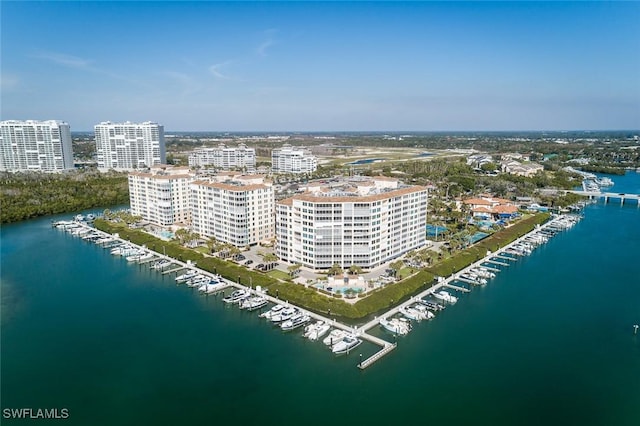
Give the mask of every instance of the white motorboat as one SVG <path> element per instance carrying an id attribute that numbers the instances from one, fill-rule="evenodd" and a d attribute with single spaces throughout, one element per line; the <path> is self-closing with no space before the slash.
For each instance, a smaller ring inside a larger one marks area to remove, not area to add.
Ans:
<path id="1" fill-rule="evenodd" d="M 260 313 L 260 317 L 266 318 L 270 320 L 272 316 L 278 313 L 283 309 L 285 308 L 285 306 L 280 304 L 278 304 L 273 307 L 269 310 L 261 314 Z"/>
<path id="2" fill-rule="evenodd" d="M 328 346 L 332 346 L 341 341 L 347 334 L 346 332 L 340 329 L 333 329 L 325 339 L 323 339 L 323 343 Z"/>
<path id="3" fill-rule="evenodd" d="M 320 320 L 312 324 L 307 326 L 303 335 L 305 337 L 312 341 L 317 340 L 328 332 L 331 326 Z"/>
<path id="4" fill-rule="evenodd" d="M 284 331 L 290 331 L 295 329 L 305 324 L 310 321 L 310 316 L 301 312 L 299 312 L 288 320 L 284 321 L 281 325 L 281 329 Z"/>
<path id="5" fill-rule="evenodd" d="M 209 282 L 209 278 L 207 276 L 201 275 L 196 275 L 196 276 L 186 281 L 185 284 L 190 287 L 199 287 L 204 284 Z"/>
<path id="6" fill-rule="evenodd" d="M 197 274 L 197 272 L 192 270 L 189 270 L 189 271 L 176 277 L 175 280 L 175 281 L 179 283 L 184 282 L 196 276 Z"/>
<path id="7" fill-rule="evenodd" d="M 424 304 L 420 303 L 413 304 L 413 308 L 421 313 L 425 319 L 431 319 L 435 317 L 435 314 L 427 308 Z"/>
<path id="8" fill-rule="evenodd" d="M 129 262 L 139 261 L 140 258 L 144 255 L 144 251 L 138 250 L 137 249 L 134 253 L 127 256 L 126 259 Z"/>
<path id="9" fill-rule="evenodd" d="M 332 352 L 335 354 L 340 354 L 347 353 L 362 343 L 362 340 L 351 334 L 348 334 L 339 342 L 332 346 Z"/>
<path id="10" fill-rule="evenodd" d="M 134 248 L 131 245 L 127 244 L 122 244 L 110 250 L 110 254 L 115 255 L 121 255 L 124 251 L 129 250 Z"/>
<path id="11" fill-rule="evenodd" d="M 288 308 L 283 309 L 277 313 L 271 316 L 270 320 L 275 323 L 283 322 L 288 320 L 295 315 L 299 311 L 295 308 L 291 307 L 286 307 Z"/>
<path id="12" fill-rule="evenodd" d="M 456 303 L 458 299 L 456 297 L 445 291 L 439 291 L 438 293 L 434 293 L 433 296 L 441 300 L 445 301 L 449 303 Z"/>
<path id="13" fill-rule="evenodd" d="M 198 288 L 198 291 L 203 292 L 209 294 L 211 294 L 221 290 L 223 287 L 224 289 L 224 283 L 218 281 L 212 280 L 202 285 Z"/>
<path id="14" fill-rule="evenodd" d="M 147 252 L 147 253 L 140 256 L 137 260 L 139 262 L 143 262 L 147 260 L 152 259 L 154 256 L 154 254 L 150 252 Z"/>
<path id="15" fill-rule="evenodd" d="M 266 305 L 268 302 L 264 297 L 260 296 L 256 296 L 243 300 L 240 304 L 240 309 L 246 309 L 250 311 L 256 310 Z"/>
<path id="16" fill-rule="evenodd" d="M 399 335 L 407 335 L 411 330 L 411 324 L 408 320 L 399 318 L 393 318 L 389 320 L 384 318 L 380 318 L 380 325 L 390 332 Z"/>
<path id="17" fill-rule="evenodd" d="M 410 306 L 404 306 L 399 309 L 399 312 L 403 315 L 409 319 L 417 321 L 421 321 L 422 319 L 426 319 L 426 316 L 421 312 L 414 308 Z"/>
<path id="18" fill-rule="evenodd" d="M 171 262 L 165 259 L 162 259 L 152 265 L 152 268 L 156 270 L 161 270 L 165 268 L 171 264 Z"/>
<path id="19" fill-rule="evenodd" d="M 235 290 L 229 295 L 222 299 L 226 303 L 239 303 L 244 299 L 249 297 L 249 293 L 247 290 L 242 289 L 238 290 Z"/>

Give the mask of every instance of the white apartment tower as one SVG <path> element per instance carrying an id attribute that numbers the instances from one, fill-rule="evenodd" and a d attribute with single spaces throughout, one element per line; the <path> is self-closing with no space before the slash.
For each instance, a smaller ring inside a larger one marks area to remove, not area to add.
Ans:
<path id="1" fill-rule="evenodd" d="M 282 148 L 272 150 L 272 173 L 309 173 L 314 172 L 317 168 L 317 159 L 310 151 L 305 148 L 295 148 L 287 144 L 285 144 Z"/>
<path id="2" fill-rule="evenodd" d="M 52 120 L 44 121 L 30 120 L 26 121 L 11 120 L 0 122 L 0 171 L 44 171 L 49 172 L 66 170 L 74 168 L 70 126 L 65 122 Z"/>
<path id="3" fill-rule="evenodd" d="M 163 126 L 153 122 L 135 123 L 126 122 L 120 123 L 103 122 L 95 126 L 95 136 L 97 153 L 98 167 L 104 169 L 124 169 L 128 170 L 153 166 L 166 163 L 165 143 Z"/>
<path id="4" fill-rule="evenodd" d="M 425 229 L 427 202 L 427 187 L 401 185 L 397 180 L 383 177 L 356 177 L 328 185 L 309 184 L 306 192 L 276 203 L 276 254 L 280 259 L 292 263 L 296 262 L 313 269 L 327 269 L 336 263 L 345 269 L 354 264 L 367 269 L 376 267 L 409 251 L 424 246 L 426 239 Z"/>
<path id="5" fill-rule="evenodd" d="M 251 172 L 255 170 L 256 164 L 256 156 L 254 148 L 248 148 L 245 144 L 240 144 L 236 147 L 228 147 L 221 143 L 218 147 L 212 148 L 205 148 L 193 151 L 189 156 L 189 167 L 201 167 L 212 166 L 219 169 L 228 170 L 239 170 Z"/>
<path id="6" fill-rule="evenodd" d="M 274 237 L 274 193 L 272 185 L 259 175 L 239 176 L 229 178 L 224 175 L 216 181 L 196 181 L 191 184 L 191 200 L 192 230 L 203 236 L 213 237 L 220 241 L 239 247 L 258 244 L 257 243 Z"/>
<path id="7" fill-rule="evenodd" d="M 177 223 L 188 224 L 191 219 L 189 200 L 189 185 L 194 180 L 195 174 L 191 172 L 188 167 L 154 166 L 147 171 L 133 172 L 128 175 L 131 213 L 140 216 L 148 222 L 161 226 L 169 226 Z"/>

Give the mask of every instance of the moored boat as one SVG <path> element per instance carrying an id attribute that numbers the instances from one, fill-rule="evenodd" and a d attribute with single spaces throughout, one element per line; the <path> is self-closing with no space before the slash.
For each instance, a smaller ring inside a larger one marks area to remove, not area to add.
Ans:
<path id="1" fill-rule="evenodd" d="M 458 299 L 454 296 L 447 292 L 443 290 L 436 293 L 434 293 L 433 296 L 441 300 L 445 301 L 449 303 L 456 303 Z"/>
<path id="2" fill-rule="evenodd" d="M 247 290 L 242 289 L 238 290 L 235 290 L 229 295 L 222 299 L 226 303 L 239 303 L 244 299 L 249 297 L 249 293 Z"/>
<path id="3" fill-rule="evenodd" d="M 180 275 L 175 278 L 175 281 L 179 283 L 184 282 L 196 276 L 197 274 L 197 272 L 193 270 L 190 270 L 185 273 Z"/>
<path id="4" fill-rule="evenodd" d="M 344 331 L 340 329 L 333 329 L 325 339 L 323 339 L 323 343 L 328 346 L 332 346 L 339 342 L 345 337 L 347 333 Z"/>
<path id="5" fill-rule="evenodd" d="M 299 312 L 288 320 L 284 321 L 281 325 L 281 329 L 284 331 L 290 331 L 295 329 L 305 324 L 310 320 L 310 316 L 301 312 Z"/>
<path id="6" fill-rule="evenodd" d="M 276 314 L 286 307 L 285 306 L 280 304 L 274 306 L 269 310 L 261 314 L 260 313 L 260 317 L 266 318 L 270 320 L 272 316 Z"/>
<path id="7" fill-rule="evenodd" d="M 411 330 L 411 325 L 409 321 L 405 319 L 399 318 L 393 318 L 389 320 L 384 318 L 380 318 L 380 325 L 388 331 L 395 334 L 400 335 L 407 335 Z"/>
<path id="8" fill-rule="evenodd" d="M 335 354 L 340 354 L 347 353 L 362 343 L 362 340 L 351 334 L 348 334 L 339 342 L 332 346 L 332 352 Z"/>
<path id="9" fill-rule="evenodd" d="M 326 334 L 330 330 L 330 325 L 321 320 L 319 320 L 313 324 L 306 326 L 303 336 L 311 340 L 317 340 Z"/>
<path id="10" fill-rule="evenodd" d="M 295 308 L 291 307 L 287 307 L 271 316 L 270 319 L 272 322 L 277 323 L 282 322 L 288 320 L 295 315 L 299 311 Z"/>

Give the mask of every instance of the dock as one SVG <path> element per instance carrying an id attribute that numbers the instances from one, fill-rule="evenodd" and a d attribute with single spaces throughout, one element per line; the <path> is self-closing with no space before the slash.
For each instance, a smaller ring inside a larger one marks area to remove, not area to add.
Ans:
<path id="1" fill-rule="evenodd" d="M 501 262 L 496 260 L 490 259 L 483 261 L 485 262 L 502 266 L 509 266 L 509 264 L 505 262 Z"/>
<path id="2" fill-rule="evenodd" d="M 481 265 L 479 266 L 487 270 L 494 272 L 500 272 L 502 271 L 498 268 L 496 268 L 484 265 Z"/>
<path id="3" fill-rule="evenodd" d="M 156 261 L 160 258 L 154 257 L 144 260 L 138 262 L 138 264 L 143 265 L 153 261 Z"/>
<path id="4" fill-rule="evenodd" d="M 179 267 L 165 271 L 162 271 L 163 276 L 164 275 L 179 271 L 188 267 L 184 266 L 179 266 Z"/>
<path id="5" fill-rule="evenodd" d="M 458 281 L 475 285 L 480 284 L 472 280 L 460 277 L 475 268 L 482 267 L 495 272 L 500 272 L 500 268 L 485 266 L 485 264 L 490 264 L 502 266 L 510 266 L 510 263 L 520 259 L 505 255 L 512 254 L 514 245 L 520 244 L 535 233 L 544 234 L 548 232 L 553 235 L 570 228 L 571 224 L 567 224 L 565 219 L 560 216 L 536 228 L 493 253 L 488 252 L 485 257 L 447 277 L 439 277 L 437 282 L 420 292 L 364 324 L 357 326 L 351 326 L 325 316 L 294 305 L 263 292 L 258 293 L 272 303 L 294 306 L 302 312 L 317 320 L 321 320 L 333 327 L 353 334 L 360 339 L 365 340 L 381 348 L 368 358 L 360 361 L 356 366 L 363 371 L 392 351 L 397 347 L 397 343 L 393 343 L 368 333 L 371 328 L 379 326 L 381 318 L 388 318 L 398 314 L 401 309 L 418 302 L 440 290 L 446 288 L 465 293 L 471 293 L 470 289 L 453 284 L 453 282 Z M 164 271 L 158 271 L 164 275 L 180 271 L 184 269 L 191 269 L 202 275 L 218 279 L 224 284 L 215 290 L 215 294 L 231 287 L 245 290 L 258 295 L 257 290 L 197 268 L 195 263 L 180 261 L 146 248 L 138 246 L 122 239 L 116 234 L 112 235 L 95 229 L 95 232 L 116 240 L 104 245 L 109 246 L 125 243 L 133 245 L 154 254 L 154 257 L 138 263 L 142 264 L 163 259 L 171 262 L 167 267 L 172 269 Z M 85 224 L 78 224 L 88 229 L 94 229 Z M 205 293 L 206 296 L 214 293 Z"/>
<path id="6" fill-rule="evenodd" d="M 466 283 L 473 285 L 480 285 L 480 283 L 476 281 L 471 280 L 463 277 L 458 277 L 454 279 L 456 280 L 454 281 L 458 281 Z"/>
<path id="7" fill-rule="evenodd" d="M 511 257 L 507 256 L 498 255 L 494 255 L 494 258 L 502 259 L 503 260 L 516 261 L 519 259 Z"/>
<path id="8" fill-rule="evenodd" d="M 362 370 L 366 369 L 366 368 L 386 355 L 397 347 L 397 343 L 392 344 L 388 344 L 381 350 L 375 353 L 371 356 L 358 364 L 358 368 Z"/>
<path id="9" fill-rule="evenodd" d="M 471 291 L 471 290 L 466 288 L 450 284 L 445 284 L 444 286 L 453 290 L 466 293 L 470 293 Z M 479 284 L 474 282 L 475 286 L 476 285 Z M 458 280 L 460 280 L 459 277 Z"/>

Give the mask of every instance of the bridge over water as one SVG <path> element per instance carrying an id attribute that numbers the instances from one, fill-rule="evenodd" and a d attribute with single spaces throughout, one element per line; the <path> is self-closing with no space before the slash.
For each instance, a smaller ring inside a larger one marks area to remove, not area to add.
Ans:
<path id="1" fill-rule="evenodd" d="M 640 207 L 640 194 L 619 193 L 607 192 L 575 190 L 568 190 L 564 193 L 573 193 L 575 194 L 589 197 L 589 199 L 604 199 L 604 203 L 608 203 L 610 199 L 619 199 L 622 206 L 626 200 L 635 200 L 638 207 Z"/>

